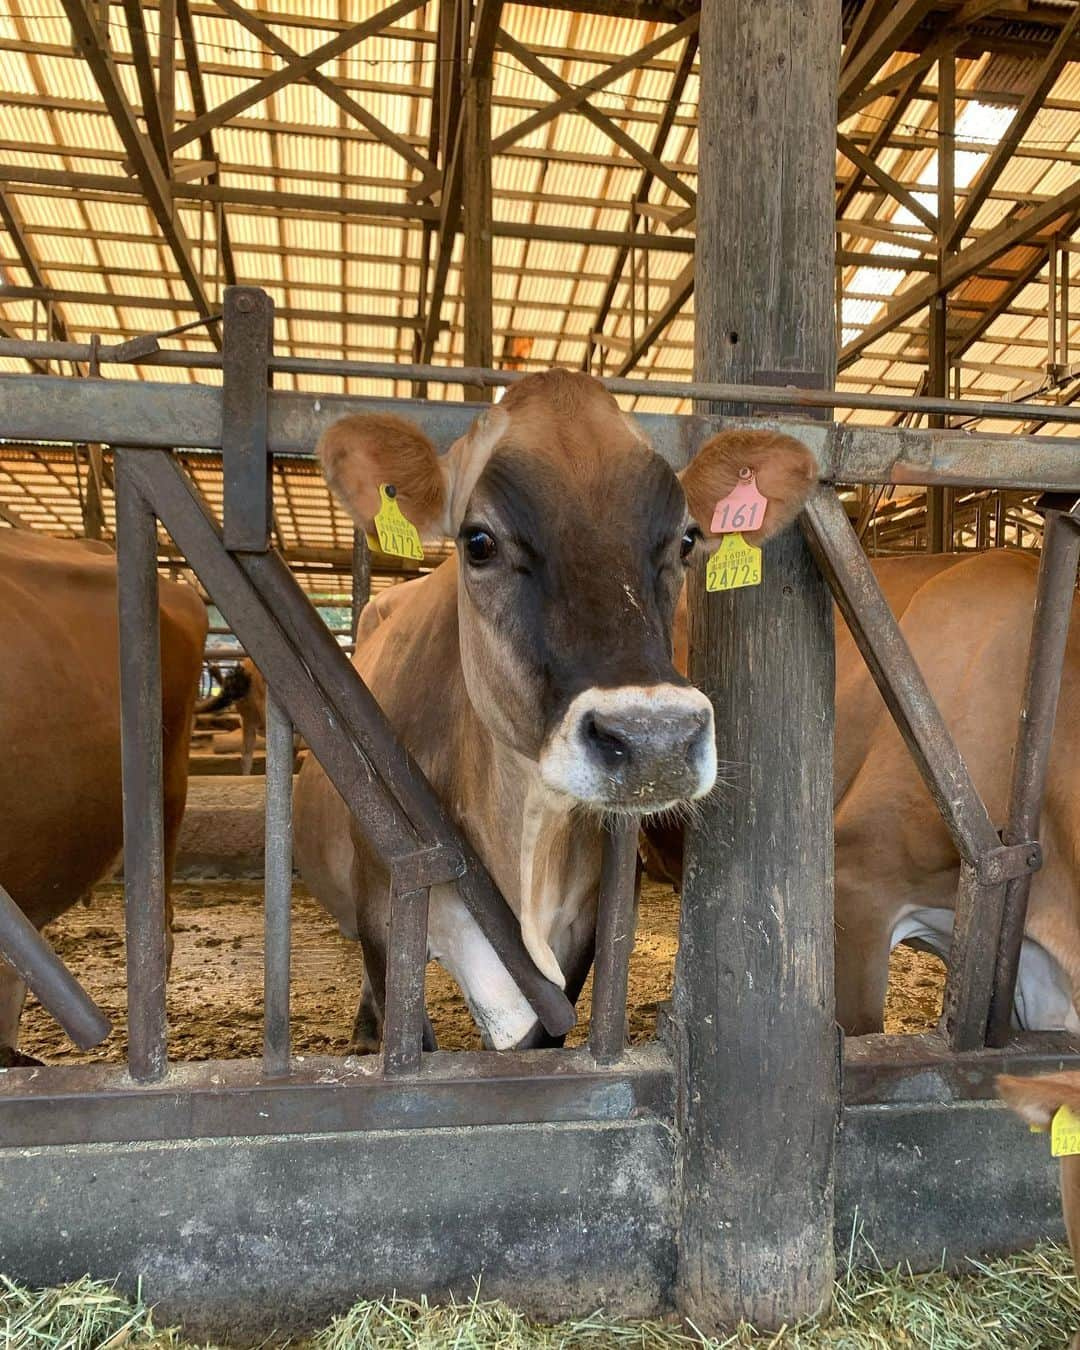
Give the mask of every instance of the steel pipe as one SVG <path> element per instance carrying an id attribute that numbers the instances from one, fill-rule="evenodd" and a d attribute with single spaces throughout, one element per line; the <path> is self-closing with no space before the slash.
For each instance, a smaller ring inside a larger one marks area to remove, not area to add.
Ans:
<path id="1" fill-rule="evenodd" d="M 80 1049 L 87 1050 L 105 1040 L 111 1032 L 111 1022 L 72 975 L 50 946 L 41 936 L 4 887 L 0 884 L 0 955 L 12 968 L 71 1039 Z"/>
<path id="2" fill-rule="evenodd" d="M 268 1076 L 287 1074 L 290 1062 L 290 957 L 291 951 L 293 728 L 290 719 L 271 689 L 267 688 L 266 707 L 265 897 L 264 920 L 264 1070 Z"/>

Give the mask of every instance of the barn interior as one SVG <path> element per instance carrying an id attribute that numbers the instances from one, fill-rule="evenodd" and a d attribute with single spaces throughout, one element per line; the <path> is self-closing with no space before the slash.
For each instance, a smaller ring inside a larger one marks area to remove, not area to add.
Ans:
<path id="1" fill-rule="evenodd" d="M 406 0 L 387 8 L 362 0 L 288 0 L 252 8 L 224 0 L 2 0 L 0 18 L 0 371 L 219 384 L 221 371 L 170 363 L 170 353 L 215 354 L 224 286 L 261 286 L 275 302 L 274 351 L 297 365 L 274 375 L 277 390 L 489 400 L 498 389 L 421 380 L 416 368 L 431 363 L 524 372 L 560 365 L 643 382 L 618 398 L 628 412 L 689 411 L 689 404 L 651 395 L 646 382 L 693 377 L 699 19 L 694 4 L 585 0 L 539 5 Z M 1080 224 L 1080 8 L 1066 0 L 846 0 L 835 166 L 837 387 L 853 400 L 834 417 L 857 424 L 1070 434 L 1067 410 L 1080 392 L 1073 233 Z M 181 866 L 173 1051 L 182 1059 L 255 1053 L 259 1039 L 262 758 L 252 780 L 240 775 L 238 718 L 231 712 L 201 718 L 193 743 L 188 842 Z M 306 456 L 276 456 L 273 541 L 344 646 L 364 600 L 441 562 L 445 544 L 413 564 L 366 547 Z M 858 485 L 842 496 L 870 555 L 1041 546 L 1037 493 L 1008 490 Z M 111 541 L 115 535 L 113 456 L 110 446 L 0 442 L 0 527 Z M 298 1051 L 342 1049 L 358 985 L 358 954 L 301 895 L 298 944 Z M 49 934 L 109 1011 L 122 1012 L 123 991 L 111 977 L 122 949 L 121 892 L 115 883 Z M 670 986 L 678 923 L 674 898 L 647 888 L 631 983 L 633 1036 L 648 1038 Z M 941 964 L 903 948 L 895 955 L 890 1030 L 925 1030 L 940 1013 Z M 101 1049 L 78 1053 L 36 1007 L 28 1013 L 26 1049 L 49 1058 L 123 1058 L 122 1030 Z M 447 977 L 435 973 L 430 998 L 445 1011 L 444 1045 L 479 1044 Z M 222 512 L 221 456 L 179 446 L 179 456 L 215 512 Z M 241 655 L 235 638 L 212 609 L 204 693 Z M 208 952 L 225 948 L 227 1006 L 201 1020 Z M 970 400 L 969 415 L 912 410 L 909 395 Z M 162 531 L 161 572 L 199 584 Z M 979 399 L 1016 404 L 1014 419 L 980 416 Z M 859 395 L 897 396 L 897 409 L 858 407 Z M 759 371 L 757 383 L 799 384 L 797 374 Z M 318 370 L 327 357 L 353 363 L 353 375 Z M 393 361 L 396 378 L 364 369 Z M 35 342 L 64 344 L 43 358 Z"/>

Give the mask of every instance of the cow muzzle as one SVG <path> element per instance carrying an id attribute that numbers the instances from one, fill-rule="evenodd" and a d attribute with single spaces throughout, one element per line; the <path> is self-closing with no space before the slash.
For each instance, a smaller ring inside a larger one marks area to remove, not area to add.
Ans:
<path id="1" fill-rule="evenodd" d="M 716 776 L 715 730 L 711 704 L 699 690 L 684 686 L 660 684 L 586 690 L 575 697 L 555 731 L 550 735 L 540 755 L 540 775 L 547 787 L 598 809 L 626 810 L 649 814 L 703 796 L 711 790 Z"/>

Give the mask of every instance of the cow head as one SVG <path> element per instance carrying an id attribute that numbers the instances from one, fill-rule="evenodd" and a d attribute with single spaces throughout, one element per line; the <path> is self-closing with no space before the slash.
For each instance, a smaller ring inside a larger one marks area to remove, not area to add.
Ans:
<path id="1" fill-rule="evenodd" d="M 708 793 L 716 777 L 716 752 L 711 704 L 672 665 L 672 621 L 687 566 L 695 551 L 716 546 L 706 534 L 716 502 L 736 485 L 740 469 L 749 465 L 770 502 L 761 528 L 748 538 L 757 543 L 793 520 L 816 480 L 814 459 L 800 442 L 769 432 L 723 433 L 705 444 L 681 475 L 677 476 L 598 382 L 584 374 L 553 370 L 516 383 L 441 460 L 419 428 L 394 416 L 351 416 L 330 427 L 318 450 L 327 479 L 362 528 L 371 531 L 381 484 L 394 484 L 401 510 L 423 534 L 444 534 L 457 539 L 460 652 L 468 695 L 487 728 L 499 739 L 538 763 L 542 781 L 553 793 L 599 811 L 656 812 Z"/>

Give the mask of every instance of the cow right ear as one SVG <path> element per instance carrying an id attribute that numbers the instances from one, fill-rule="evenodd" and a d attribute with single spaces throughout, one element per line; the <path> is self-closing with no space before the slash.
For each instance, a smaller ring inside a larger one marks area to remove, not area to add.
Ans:
<path id="1" fill-rule="evenodd" d="M 423 536 L 446 533 L 447 484 L 434 446 L 415 424 L 391 414 L 357 414 L 336 421 L 321 437 L 316 452 L 326 480 L 359 527 L 367 533 L 373 533 L 375 516 L 380 506 L 380 485 L 393 485 L 401 511 Z"/>

